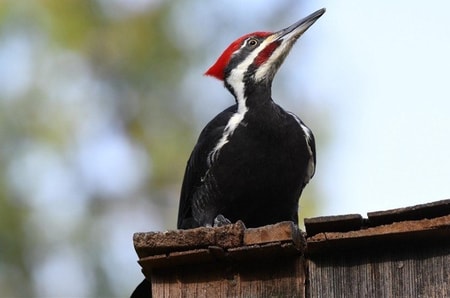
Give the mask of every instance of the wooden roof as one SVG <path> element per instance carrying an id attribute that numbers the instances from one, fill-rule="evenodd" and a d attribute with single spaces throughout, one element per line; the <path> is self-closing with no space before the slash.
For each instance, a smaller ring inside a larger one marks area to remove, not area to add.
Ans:
<path id="1" fill-rule="evenodd" d="M 429 243 L 433 240 L 444 241 L 450 241 L 450 200 L 444 200 L 410 207 L 367 213 L 367 219 L 358 214 L 318 217 L 305 219 L 306 234 L 301 231 L 290 221 L 258 228 L 246 229 L 243 223 L 239 222 L 221 227 L 209 228 L 203 227 L 195 229 L 160 232 L 135 233 L 133 238 L 136 251 L 139 257 L 139 262 L 145 271 L 154 268 L 168 267 L 186 264 L 208 262 L 212 260 L 236 260 L 273 257 L 277 256 L 299 254 L 315 254 L 358 247 L 377 247 L 399 243 L 405 243 L 409 241 Z"/>
<path id="2" fill-rule="evenodd" d="M 412 242 L 417 243 L 425 241 L 429 243 L 436 240 L 443 241 L 450 241 L 450 200 L 444 200 L 403 208 L 367 213 L 367 219 L 358 214 L 354 214 L 338 216 L 331 216 L 311 218 L 305 219 L 305 226 L 307 235 L 308 253 L 319 253 L 324 250 L 328 251 L 337 249 L 341 250 L 350 247 L 369 247 L 375 244 L 379 247 L 381 245 L 393 245 L 397 243 L 405 243 Z"/>

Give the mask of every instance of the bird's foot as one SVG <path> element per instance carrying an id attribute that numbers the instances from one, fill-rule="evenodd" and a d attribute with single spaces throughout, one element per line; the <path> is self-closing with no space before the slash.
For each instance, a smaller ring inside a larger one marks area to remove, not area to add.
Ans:
<path id="1" fill-rule="evenodd" d="M 227 225 L 232 224 L 230 220 L 226 218 L 221 214 L 220 214 L 216 216 L 214 220 L 214 227 L 219 227 Z"/>

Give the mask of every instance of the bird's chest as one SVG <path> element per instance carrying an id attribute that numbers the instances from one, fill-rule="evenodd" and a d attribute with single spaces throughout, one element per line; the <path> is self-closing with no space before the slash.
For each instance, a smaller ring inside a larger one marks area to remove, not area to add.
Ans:
<path id="1" fill-rule="evenodd" d="M 225 169 L 237 175 L 266 175 L 279 172 L 295 170 L 295 166 L 301 163 L 302 154 L 306 149 L 306 141 L 302 129 L 294 119 L 290 119 L 290 116 L 282 117 L 276 117 L 268 115 L 260 115 L 257 117 L 251 114 L 243 118 L 230 137 L 228 143 L 221 150 L 219 161 Z"/>

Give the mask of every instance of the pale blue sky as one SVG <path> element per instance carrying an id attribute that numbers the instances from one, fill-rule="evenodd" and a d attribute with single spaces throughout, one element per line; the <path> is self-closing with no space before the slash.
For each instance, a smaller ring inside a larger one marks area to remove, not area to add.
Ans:
<path id="1" fill-rule="evenodd" d="M 449 1 L 435 1 L 426 4 L 421 1 L 365 1 L 363 6 L 359 1 L 321 1 L 313 4 L 327 6 L 327 13 L 315 28 L 314 39 L 306 67 L 315 69 L 307 87 L 311 94 L 317 93 L 333 108 L 331 132 L 332 142 L 326 154 L 321 156 L 317 177 L 318 183 L 322 185 L 327 201 L 323 214 L 364 213 L 370 211 L 401 207 L 448 198 L 450 193 L 450 36 Z"/>

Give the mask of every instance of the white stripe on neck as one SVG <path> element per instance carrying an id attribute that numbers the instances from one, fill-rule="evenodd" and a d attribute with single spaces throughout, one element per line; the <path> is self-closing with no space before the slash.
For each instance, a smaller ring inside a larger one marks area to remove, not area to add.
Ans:
<path id="1" fill-rule="evenodd" d="M 220 149 L 229 141 L 229 137 L 231 137 L 235 130 L 239 125 L 244 118 L 245 115 L 249 108 L 246 105 L 246 99 L 244 95 L 245 90 L 245 86 L 242 80 L 240 81 L 236 80 L 232 85 L 235 93 L 238 107 L 237 108 L 237 112 L 231 116 L 224 130 L 221 138 L 214 148 L 212 152 L 208 155 L 208 166 L 212 165 L 213 161 L 217 159 L 219 154 Z M 235 71 L 233 69 L 232 73 Z"/>
<path id="2" fill-rule="evenodd" d="M 262 42 L 260 46 L 246 57 L 241 63 L 236 66 L 236 68 L 232 69 L 228 77 L 225 78 L 226 82 L 232 87 L 238 105 L 236 113 L 231 116 L 223 132 L 222 136 L 214 148 L 210 153 L 207 160 L 209 168 L 218 157 L 221 148 L 228 143 L 229 139 L 233 134 L 235 130 L 243 120 L 248 109 L 246 103 L 244 77 L 248 69 L 260 52 L 269 44 L 271 40 L 270 38 Z M 237 52 L 243 48 L 243 45 Z"/>

